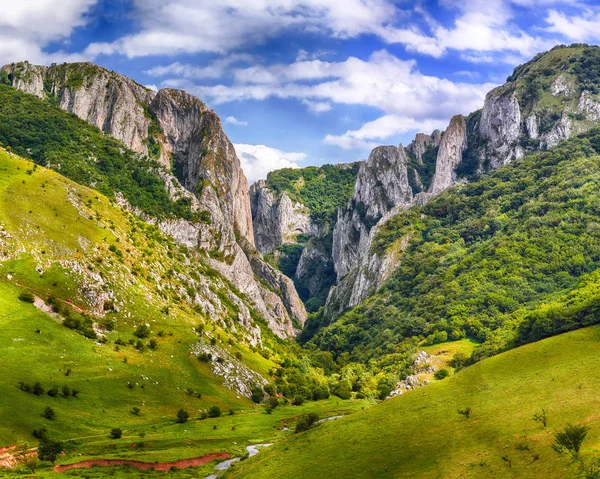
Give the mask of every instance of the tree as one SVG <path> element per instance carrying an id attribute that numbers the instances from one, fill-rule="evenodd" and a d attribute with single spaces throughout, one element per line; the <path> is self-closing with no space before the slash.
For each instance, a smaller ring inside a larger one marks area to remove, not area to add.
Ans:
<path id="1" fill-rule="evenodd" d="M 545 409 L 541 407 L 541 412 L 537 413 L 534 414 L 532 419 L 537 422 L 539 422 L 542 426 L 542 428 L 545 428 L 547 424 L 547 414 Z"/>
<path id="2" fill-rule="evenodd" d="M 122 430 L 119 428 L 113 428 L 110 433 L 110 437 L 113 439 L 120 439 L 122 436 Z"/>
<path id="3" fill-rule="evenodd" d="M 177 414 L 177 422 L 180 423 L 185 423 L 187 422 L 189 418 L 189 414 L 186 410 L 182 409 L 180 409 Z"/>
<path id="4" fill-rule="evenodd" d="M 40 440 L 38 448 L 38 456 L 39 460 L 44 461 L 48 461 L 54 464 L 57 458 L 63 451 L 63 447 L 60 442 L 54 441 L 48 438 Z"/>
<path id="5" fill-rule="evenodd" d="M 552 447 L 556 451 L 560 453 L 567 451 L 571 453 L 574 456 L 578 456 L 582 444 L 585 439 L 590 428 L 588 426 L 567 424 L 564 430 L 559 432 L 555 433 L 555 442 Z"/>
<path id="6" fill-rule="evenodd" d="M 43 417 L 47 419 L 52 420 L 55 418 L 55 412 L 52 407 L 48 406 L 44 409 Z"/>
<path id="7" fill-rule="evenodd" d="M 40 382 L 35 382 L 31 390 L 32 393 L 38 396 L 42 395 L 45 391 Z"/>
<path id="8" fill-rule="evenodd" d="M 211 407 L 208 412 L 209 417 L 214 418 L 221 416 L 221 409 L 217 406 L 215 405 Z"/>

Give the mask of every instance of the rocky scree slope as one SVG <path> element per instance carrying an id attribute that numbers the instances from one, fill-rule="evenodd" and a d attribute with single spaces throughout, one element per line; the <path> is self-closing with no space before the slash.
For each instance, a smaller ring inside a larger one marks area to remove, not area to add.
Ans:
<path id="1" fill-rule="evenodd" d="M 182 245 L 203 250 L 207 254 L 209 263 L 251 299 L 272 330 L 282 337 L 293 335 L 306 318 L 306 313 L 290 279 L 263 266 L 255 247 L 247 182 L 233 147 L 223 131 L 218 116 L 198 99 L 182 91 L 169 89 L 154 92 L 121 75 L 89 63 L 62 64 L 49 67 L 37 66 L 24 62 L 4 66 L 0 71 L 0 79 L 17 89 L 59 106 L 121 141 L 135 152 L 155 160 L 165 168 L 156 171 L 172 199 L 186 198 L 201 220 L 192 221 L 184 218 L 170 218 L 158 222 L 159 227 Z M 277 278 L 276 284 L 281 288 L 268 288 L 254 276 L 266 270 Z M 128 201 L 120 197 L 122 207 L 129 207 Z"/>
<path id="2" fill-rule="evenodd" d="M 413 205 L 422 205 L 455 184 L 480 177 L 484 173 L 501 167 L 529 153 L 550 148 L 562 141 L 596 126 L 600 120 L 600 48 L 577 44 L 569 47 L 562 46 L 537 56 L 529 62 L 516 68 L 506 84 L 488 92 L 483 108 L 465 117 L 457 114 L 443 133 L 436 130 L 430 135 L 419 134 L 408 147 L 379 147 L 374 150 L 358 175 L 352 200 L 339 211 L 333 234 L 332 256 L 338 283 L 329 294 L 324 314 L 330 321 L 348 308 L 359 304 L 384 284 L 398 265 L 403 252 L 410 239 L 409 234 L 393 248 L 377 253 L 372 247 L 374 237 L 390 218 Z"/>

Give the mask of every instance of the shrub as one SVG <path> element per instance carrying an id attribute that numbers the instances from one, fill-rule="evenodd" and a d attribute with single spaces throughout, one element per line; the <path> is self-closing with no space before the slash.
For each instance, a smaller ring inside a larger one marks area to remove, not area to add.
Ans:
<path id="1" fill-rule="evenodd" d="M 32 433 L 35 438 L 39 440 L 43 440 L 48 438 L 48 429 L 44 426 L 41 427 L 37 429 L 34 429 Z"/>
<path id="2" fill-rule="evenodd" d="M 352 386 L 350 380 L 346 379 L 342 379 L 333 385 L 332 391 L 334 395 L 335 395 L 342 399 L 346 400 L 351 398 Z"/>
<path id="3" fill-rule="evenodd" d="M 43 417 L 49 420 L 53 420 L 54 419 L 56 414 L 52 407 L 48 406 L 44 409 Z"/>
<path id="4" fill-rule="evenodd" d="M 47 394 L 52 397 L 56 397 L 59 393 L 59 390 L 57 386 L 55 386 L 53 387 L 47 391 Z"/>
<path id="5" fill-rule="evenodd" d="M 252 389 L 251 394 L 251 398 L 255 403 L 259 403 L 263 400 L 264 396 L 264 392 L 261 386 L 257 385 L 255 385 Z"/>
<path id="6" fill-rule="evenodd" d="M 71 393 L 72 397 L 77 397 L 79 395 L 80 391 L 76 389 L 72 389 Z"/>
<path id="7" fill-rule="evenodd" d="M 305 400 L 304 399 L 302 396 L 297 396 L 293 398 L 292 405 L 297 406 L 299 406 L 303 404 Z"/>
<path id="8" fill-rule="evenodd" d="M 301 417 L 300 417 L 296 425 L 295 432 L 297 433 L 305 431 L 309 429 L 315 425 L 319 419 L 318 414 L 314 413 L 310 413 L 306 415 Z"/>
<path id="9" fill-rule="evenodd" d="M 136 329 L 133 334 L 138 338 L 143 339 L 148 337 L 150 333 L 150 329 L 149 328 L 146 324 L 140 324 Z"/>
<path id="10" fill-rule="evenodd" d="M 66 398 L 70 396 L 71 395 L 71 391 L 69 387 L 65 385 L 65 386 L 62 387 L 62 396 Z"/>
<path id="11" fill-rule="evenodd" d="M 576 456 L 578 456 L 581 446 L 586 437 L 589 430 L 589 427 L 582 425 L 575 425 L 567 424 L 564 430 L 559 432 L 555 433 L 555 443 L 552 445 L 554 450 L 560 453 L 567 451 Z"/>
<path id="12" fill-rule="evenodd" d="M 139 415 L 141 410 L 140 409 L 140 408 L 136 406 L 131 409 L 131 413 L 134 415 L 138 416 Z"/>
<path id="13" fill-rule="evenodd" d="M 545 409 L 541 407 L 541 412 L 537 413 L 534 414 L 532 419 L 537 422 L 541 424 L 542 428 L 545 428 L 547 424 L 547 414 Z"/>
<path id="14" fill-rule="evenodd" d="M 200 353 L 199 355 L 198 353 L 197 359 L 201 362 L 210 362 L 212 359 L 212 355 L 209 353 Z"/>
<path id="15" fill-rule="evenodd" d="M 449 376 L 450 372 L 446 369 L 443 368 L 435 372 L 434 376 L 436 380 L 441 380 Z"/>
<path id="16" fill-rule="evenodd" d="M 33 303 L 35 302 L 35 298 L 33 294 L 29 292 L 25 291 L 26 292 L 21 292 L 19 295 L 19 300 L 29 303 Z"/>
<path id="17" fill-rule="evenodd" d="M 157 348 L 158 344 L 156 340 L 155 339 L 151 339 L 148 344 L 148 348 L 152 350 L 155 350 Z"/>
<path id="18" fill-rule="evenodd" d="M 113 428 L 110 433 L 110 437 L 113 439 L 120 439 L 122 436 L 122 430 L 119 428 Z"/>
<path id="19" fill-rule="evenodd" d="M 229 415 L 231 416 L 235 415 L 235 411 L 234 409 L 230 409 L 229 411 Z"/>
<path id="20" fill-rule="evenodd" d="M 209 409 L 208 414 L 209 417 L 214 418 L 221 416 L 221 410 L 218 406 L 214 405 Z"/>
<path id="21" fill-rule="evenodd" d="M 177 414 L 177 423 L 185 423 L 187 422 L 189 418 L 189 414 L 186 410 L 182 409 L 180 409 Z"/>
<path id="22" fill-rule="evenodd" d="M 50 439 L 47 436 L 40 441 L 38 448 L 38 458 L 43 461 L 48 461 L 54 464 L 59 455 L 63 452 L 63 447 L 61 443 Z"/>
<path id="23" fill-rule="evenodd" d="M 470 417 L 471 409 L 472 411 L 471 407 L 468 407 L 462 410 L 457 410 L 457 413 L 465 417 L 465 419 L 468 419 Z"/>
<path id="24" fill-rule="evenodd" d="M 31 392 L 37 396 L 43 395 L 45 391 L 40 382 L 35 382 L 32 387 Z"/>

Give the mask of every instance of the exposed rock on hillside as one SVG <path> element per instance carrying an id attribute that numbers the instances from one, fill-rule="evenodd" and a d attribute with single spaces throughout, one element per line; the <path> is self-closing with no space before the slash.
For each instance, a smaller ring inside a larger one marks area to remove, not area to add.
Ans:
<path id="1" fill-rule="evenodd" d="M 463 153 L 467 146 L 467 139 L 466 120 L 461 114 L 453 117 L 448 127 L 445 131 L 440 142 L 435 171 L 429 193 L 436 195 L 443 191 L 453 184 L 456 180 L 456 168 L 461 161 Z"/>
<path id="2" fill-rule="evenodd" d="M 307 207 L 297 202 L 293 202 L 285 192 L 278 197 L 274 192 L 267 188 L 265 180 L 261 180 L 250 187 L 250 200 L 254 230 L 254 235 L 257 249 L 263 254 L 271 253 L 278 246 L 295 242 L 297 235 L 302 234 L 314 237 L 318 232 L 318 227 L 312 220 Z"/>
<path id="3" fill-rule="evenodd" d="M 191 248 L 201 248 L 209 258 L 213 267 L 218 270 L 242 292 L 247 295 L 277 334 L 284 336 L 295 333 L 292 321 L 300 325 L 305 319 L 305 310 L 298 308 L 287 310 L 282 300 L 275 294 L 265 289 L 254 276 L 253 267 L 237 242 L 241 241 L 253 248 L 254 239 L 247 181 L 232 144 L 223 132 L 218 116 L 197 98 L 182 91 L 169 89 L 154 92 L 121 75 L 89 63 L 68 64 L 40 67 L 25 62 L 3 66 L 1 70 L 15 88 L 55 102 L 63 109 L 76 115 L 121 141 L 132 150 L 155 159 L 166 168 L 159 174 L 172 199 L 187 198 L 199 219 L 195 221 L 176 219 L 161 220 L 158 226 L 181 244 Z M 292 287 L 287 293 L 286 305 L 294 305 L 301 302 Z M 120 203 L 129 208 L 121 196 Z M 155 222 L 152 218 L 145 217 L 146 221 Z"/>

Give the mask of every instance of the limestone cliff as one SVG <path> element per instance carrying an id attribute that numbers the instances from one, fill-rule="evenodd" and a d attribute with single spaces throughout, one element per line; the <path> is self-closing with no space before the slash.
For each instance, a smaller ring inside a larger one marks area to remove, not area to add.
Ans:
<path id="1" fill-rule="evenodd" d="M 234 284 L 236 288 L 247 296 L 272 329 L 282 337 L 295 333 L 297 325 L 301 325 L 307 316 L 294 289 L 287 288 L 285 301 L 260 283 L 254 275 L 264 273 L 262 268 L 253 268 L 251 262 L 257 262 L 245 253 L 254 249 L 254 241 L 248 184 L 232 144 L 224 133 L 218 116 L 201 101 L 186 92 L 170 89 L 154 92 L 119 74 L 89 63 L 64 64 L 47 67 L 37 66 L 25 62 L 3 66 L 1 70 L 13 87 L 53 102 L 119 140 L 126 146 L 136 152 L 154 159 L 164 167 L 159 174 L 172 198 L 187 197 L 200 219 L 192 222 L 182 219 L 161 220 L 157 225 L 181 244 L 204 252 L 212 266 Z M 120 200 L 122 206 L 128 207 L 125 201 Z"/>

